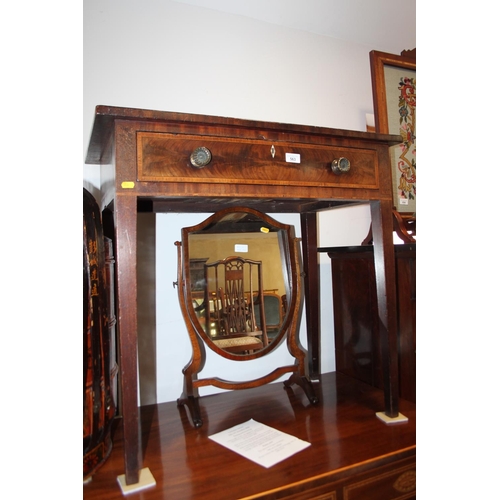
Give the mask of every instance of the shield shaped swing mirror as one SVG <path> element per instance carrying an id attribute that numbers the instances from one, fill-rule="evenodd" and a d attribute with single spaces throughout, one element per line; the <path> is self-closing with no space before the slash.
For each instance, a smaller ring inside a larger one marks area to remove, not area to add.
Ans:
<path id="1" fill-rule="evenodd" d="M 299 340 L 299 328 L 302 305 L 301 267 L 299 245 L 293 226 L 281 223 L 254 209 L 243 207 L 234 207 L 218 211 L 200 224 L 182 229 L 182 240 L 178 243 L 178 292 L 181 309 L 191 341 L 193 352 L 192 358 L 184 370 L 184 390 L 177 403 L 188 407 L 195 427 L 201 427 L 202 421 L 199 406 L 199 387 L 210 386 L 233 390 L 255 387 L 269 383 L 286 374 L 291 373 L 284 385 L 298 384 L 304 390 L 310 402 L 316 405 L 318 401 L 307 373 L 307 353 Z M 278 367 L 262 377 L 254 380 L 233 382 L 217 377 L 197 378 L 206 361 L 206 346 L 221 356 L 236 361 L 244 361 L 263 357 L 278 347 L 285 339 L 294 364 Z"/>

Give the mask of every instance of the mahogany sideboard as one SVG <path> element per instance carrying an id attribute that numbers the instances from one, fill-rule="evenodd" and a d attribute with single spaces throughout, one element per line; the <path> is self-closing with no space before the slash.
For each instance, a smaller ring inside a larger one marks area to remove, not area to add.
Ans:
<path id="1" fill-rule="evenodd" d="M 379 388 L 383 387 L 381 352 L 379 343 L 375 281 L 375 274 L 373 258 L 373 249 L 369 244 L 361 246 L 321 248 L 317 251 L 327 253 L 331 260 L 335 345 L 336 371 L 358 379 Z M 416 243 L 395 245 L 396 286 L 397 294 L 399 395 L 403 399 L 416 403 Z M 358 292 L 360 288 L 365 291 L 362 295 Z"/>
<path id="2" fill-rule="evenodd" d="M 139 409 L 137 403 L 137 215 L 138 211 L 165 212 L 212 212 L 224 207 L 247 206 L 269 213 L 299 213 L 301 222 L 306 319 L 310 378 L 320 375 L 319 294 L 317 240 L 317 212 L 357 203 L 369 203 L 371 210 L 380 343 L 382 350 L 384 405 L 383 411 L 389 419 L 399 416 L 395 271 L 392 229 L 392 191 L 389 147 L 400 142 L 400 136 L 191 114 L 105 106 L 97 106 L 87 155 L 86 163 L 100 165 L 103 221 L 113 221 L 116 268 L 116 297 L 118 342 L 120 354 L 120 368 L 126 484 L 137 483 L 142 464 Z M 199 148 L 207 148 L 213 157 L 203 169 L 192 165 L 191 156 Z"/>

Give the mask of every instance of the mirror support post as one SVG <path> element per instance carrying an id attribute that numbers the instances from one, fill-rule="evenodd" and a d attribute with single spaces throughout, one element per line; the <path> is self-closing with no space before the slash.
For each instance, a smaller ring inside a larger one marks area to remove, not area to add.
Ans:
<path id="1" fill-rule="evenodd" d="M 304 273 L 305 309 L 306 324 L 307 330 L 309 374 L 311 379 L 316 380 L 319 378 L 320 370 L 320 328 L 319 319 L 320 315 L 319 298 L 318 258 L 317 247 L 317 214 L 313 212 L 309 213 L 300 213 L 301 225 L 302 245 Z"/>

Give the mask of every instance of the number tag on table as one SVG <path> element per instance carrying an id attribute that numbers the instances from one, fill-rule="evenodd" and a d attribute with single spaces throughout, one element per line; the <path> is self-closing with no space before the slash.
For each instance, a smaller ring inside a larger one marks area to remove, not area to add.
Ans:
<path id="1" fill-rule="evenodd" d="M 300 154 L 288 153 L 286 153 L 286 162 L 293 163 L 299 163 L 301 162 L 300 158 Z"/>

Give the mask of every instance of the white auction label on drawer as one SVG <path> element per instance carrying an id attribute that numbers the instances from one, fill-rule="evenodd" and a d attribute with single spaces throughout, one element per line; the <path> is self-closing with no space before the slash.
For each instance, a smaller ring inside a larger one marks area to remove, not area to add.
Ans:
<path id="1" fill-rule="evenodd" d="M 286 162 L 295 163 L 300 163 L 300 154 L 292 153 L 286 153 Z"/>

